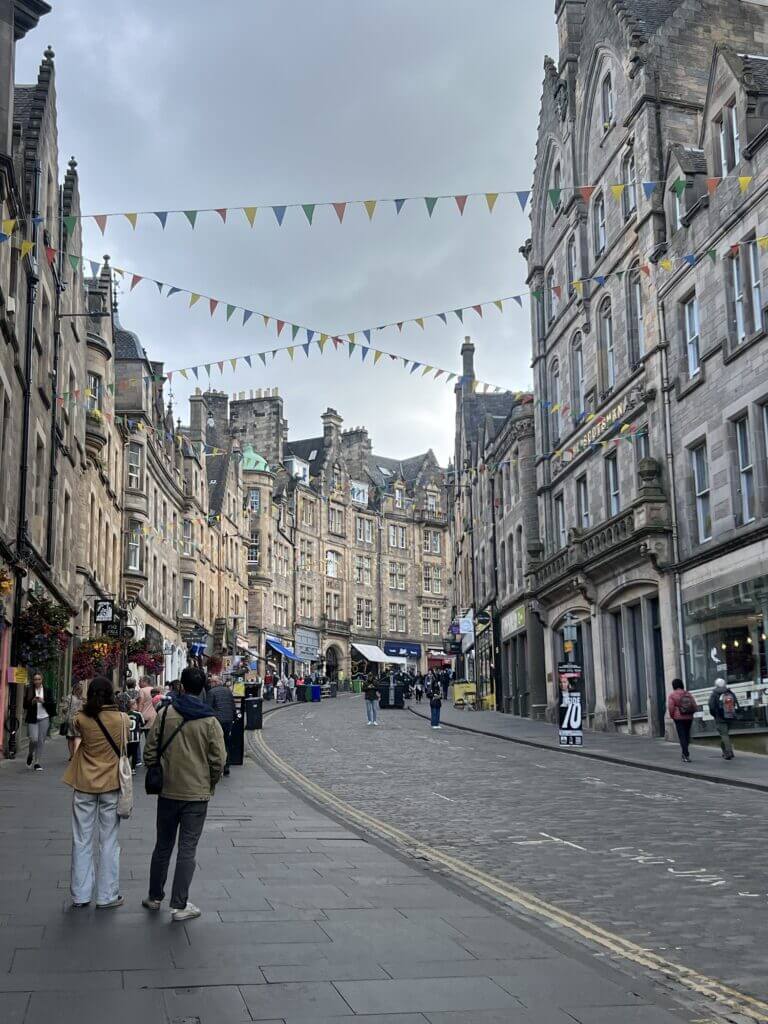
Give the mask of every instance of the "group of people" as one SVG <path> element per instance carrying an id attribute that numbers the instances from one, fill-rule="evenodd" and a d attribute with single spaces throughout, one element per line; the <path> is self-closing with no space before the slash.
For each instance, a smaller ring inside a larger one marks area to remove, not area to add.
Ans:
<path id="1" fill-rule="evenodd" d="M 318 684 L 324 682 L 326 678 L 316 671 L 304 675 L 282 672 L 278 674 L 270 670 L 265 674 L 263 691 L 265 700 L 275 699 L 279 703 L 292 703 L 296 698 L 297 688 L 307 685 Z"/>
<path id="2" fill-rule="evenodd" d="M 440 715 L 443 699 L 447 699 L 450 679 L 445 683 L 435 675 L 428 673 L 426 677 L 417 677 L 406 686 L 405 697 L 410 697 L 412 691 L 418 704 L 426 693 L 430 708 L 430 721 L 432 729 L 441 729 Z M 371 674 L 366 680 L 363 689 L 367 726 L 378 726 L 378 712 L 381 695 L 379 681 Z"/>
<path id="3" fill-rule="evenodd" d="M 719 737 L 723 759 L 730 760 L 735 757 L 730 732 L 731 725 L 736 721 L 739 708 L 738 699 L 722 677 L 718 677 L 715 682 L 708 701 L 708 710 L 714 721 Z M 673 679 L 672 689 L 668 697 L 668 713 L 676 728 L 683 762 L 690 763 L 690 739 L 693 720 L 696 713 L 700 710 L 694 694 L 686 688 L 681 679 Z"/>

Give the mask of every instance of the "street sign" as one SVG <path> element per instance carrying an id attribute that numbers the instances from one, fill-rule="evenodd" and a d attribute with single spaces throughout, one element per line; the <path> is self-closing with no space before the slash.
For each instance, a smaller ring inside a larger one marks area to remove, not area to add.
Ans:
<path id="1" fill-rule="evenodd" d="M 559 735 L 559 745 L 583 746 L 583 713 L 581 688 L 583 675 L 582 667 L 571 662 L 563 662 L 558 665 L 559 697 L 558 715 Z"/>
<path id="2" fill-rule="evenodd" d="M 110 599 L 96 599 L 94 603 L 94 621 L 97 623 L 112 623 L 114 619 L 114 602 Z"/>
<path id="3" fill-rule="evenodd" d="M 114 639 L 121 639 L 123 635 L 122 623 L 120 619 L 116 618 L 112 621 L 103 623 L 102 635 Z"/>
<path id="4" fill-rule="evenodd" d="M 478 625 L 486 626 L 490 624 L 491 620 L 491 616 L 489 612 L 484 611 L 477 614 L 476 621 Z"/>

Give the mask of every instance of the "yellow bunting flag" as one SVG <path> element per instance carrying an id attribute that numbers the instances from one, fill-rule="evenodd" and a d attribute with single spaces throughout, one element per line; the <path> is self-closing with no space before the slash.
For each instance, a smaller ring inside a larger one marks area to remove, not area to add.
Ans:
<path id="1" fill-rule="evenodd" d="M 328 335 L 322 334 L 318 342 L 318 346 L 322 354 L 325 345 L 328 339 Z"/>
<path id="2" fill-rule="evenodd" d="M 615 200 L 620 201 L 624 193 L 626 185 L 622 184 L 611 185 L 611 191 Z"/>
<path id="3" fill-rule="evenodd" d="M 577 294 L 581 297 L 583 294 L 583 287 L 584 289 L 583 281 L 578 280 L 573 282 L 572 281 L 573 287 Z"/>
<path id="4" fill-rule="evenodd" d="M 494 304 L 498 309 L 501 312 L 503 312 L 503 304 L 502 300 L 494 300 Z"/>
<path id="5" fill-rule="evenodd" d="M 377 200 L 368 200 L 364 202 L 364 205 L 369 217 L 369 220 L 372 220 L 375 210 L 377 204 Z"/>
<path id="6" fill-rule="evenodd" d="M 293 361 L 294 357 L 294 346 L 289 346 L 287 349 L 288 354 L 291 360 Z"/>
<path id="7" fill-rule="evenodd" d="M 485 197 L 488 206 L 489 212 L 493 212 L 494 207 L 498 198 L 499 193 L 486 193 Z"/>
<path id="8" fill-rule="evenodd" d="M 21 242 L 21 257 L 23 258 L 34 250 L 34 242 L 26 240 Z"/>
<path id="9" fill-rule="evenodd" d="M 137 213 L 133 212 L 129 212 L 124 214 L 125 217 L 129 222 L 134 230 L 135 230 L 137 222 Z"/>
<path id="10" fill-rule="evenodd" d="M 182 369 L 178 372 L 180 372 L 182 376 L 186 379 L 188 379 L 188 374 L 186 369 Z"/>
<path id="11" fill-rule="evenodd" d="M 673 269 L 673 265 L 672 260 L 668 258 L 663 258 L 665 259 L 660 260 L 660 266 L 666 271 L 670 271 Z"/>
<path id="12" fill-rule="evenodd" d="M 422 330 L 424 330 L 425 326 L 423 318 L 419 317 L 415 321 Z"/>
<path id="13" fill-rule="evenodd" d="M 422 372 L 422 376 L 424 376 L 431 371 L 435 368 L 431 366 L 426 366 Z"/>
<path id="14" fill-rule="evenodd" d="M 230 359 L 230 361 L 233 371 L 236 369 L 236 365 L 239 357 L 235 357 Z"/>
<path id="15" fill-rule="evenodd" d="M 764 252 L 768 250 L 768 236 L 760 236 L 757 240 L 761 250 Z"/>
<path id="16" fill-rule="evenodd" d="M 270 317 L 266 314 L 262 314 L 262 318 L 264 323 L 264 326 L 267 327 L 269 322 Z"/>
<path id="17" fill-rule="evenodd" d="M 382 356 L 382 352 L 378 350 L 375 350 L 374 355 L 374 366 L 379 361 Z"/>
<path id="18" fill-rule="evenodd" d="M 740 176 L 738 180 L 739 180 L 739 186 L 742 193 L 746 192 L 753 179 L 753 176 Z"/>
<path id="19" fill-rule="evenodd" d="M 354 332 L 347 335 L 348 338 L 350 343 L 355 344 L 356 333 Z"/>
<path id="20" fill-rule="evenodd" d="M 191 307 L 197 303 L 201 297 L 199 293 L 191 293 L 190 298 L 189 307 Z"/>
<path id="21" fill-rule="evenodd" d="M 6 219 L 2 221 L 2 233 L 8 235 L 12 234 L 15 228 L 17 222 L 16 219 Z"/>
<path id="22" fill-rule="evenodd" d="M 257 207 L 244 207 L 243 211 L 248 221 L 250 226 L 253 227 L 257 211 Z"/>

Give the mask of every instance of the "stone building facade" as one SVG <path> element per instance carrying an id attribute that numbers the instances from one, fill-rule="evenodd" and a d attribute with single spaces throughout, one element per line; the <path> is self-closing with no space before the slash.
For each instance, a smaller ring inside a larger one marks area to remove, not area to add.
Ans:
<path id="1" fill-rule="evenodd" d="M 719 260 L 705 270 L 694 244 L 740 232 L 744 194 L 734 176 L 754 173 L 747 139 L 760 135 L 759 68 L 742 83 L 742 120 L 730 121 L 737 84 L 723 86 L 723 72 L 712 71 L 717 39 L 739 52 L 759 53 L 764 44 L 768 15 L 762 6 L 742 0 L 617 4 L 601 0 L 557 0 L 560 61 L 546 60 L 532 203 L 532 234 L 524 249 L 532 293 L 533 360 L 536 392 L 537 480 L 543 552 L 532 574 L 537 612 L 544 624 L 548 694 L 554 704 L 558 665 L 566 656 L 563 627 L 577 628 L 574 659 L 582 668 L 586 718 L 593 727 L 663 734 L 667 680 L 682 673 L 683 627 L 679 577 L 695 500 L 690 459 L 712 426 L 712 480 L 726 492 L 735 472 L 727 460 L 738 437 L 722 401 L 738 402 L 735 380 L 729 393 L 718 368 L 718 383 L 705 384 L 707 366 L 687 378 L 685 359 L 704 360 L 702 311 L 688 301 L 706 283 L 710 366 L 722 359 L 727 367 L 725 281 Z M 749 426 L 756 451 L 760 372 L 755 374 Z M 733 160 L 733 125 L 744 149 L 740 171 Z M 732 175 L 711 197 L 707 176 Z M 735 521 L 720 499 L 720 530 Z M 697 259 L 679 260 L 669 275 L 667 259 L 696 253 Z M 747 348 L 746 364 L 758 359 L 758 342 Z M 760 220 L 755 209 L 745 237 Z"/>
<path id="2" fill-rule="evenodd" d="M 462 376 L 456 387 L 456 415 L 454 469 L 450 490 L 454 564 L 454 620 L 471 618 L 473 634 L 458 635 L 463 647 L 461 675 L 478 683 L 478 694 L 501 711 L 527 717 L 542 717 L 546 707 L 541 622 L 531 611 L 527 578 L 532 557 L 537 557 L 539 537 L 535 471 L 533 396 L 529 394 L 477 394 L 474 364 L 474 346 L 468 337 L 462 347 Z"/>
<path id="3" fill-rule="evenodd" d="M 295 653 L 299 664 L 321 666 L 332 678 L 371 668 L 360 648 L 373 647 L 421 672 L 444 661 L 443 643 L 449 624 L 450 551 L 444 475 L 431 451 L 402 461 L 375 455 L 366 429 L 343 430 L 343 418 L 331 408 L 322 415 L 322 436 L 290 441 L 281 398 L 275 389 L 237 396 L 230 404 L 230 430 L 242 450 L 247 504 L 251 518 L 249 554 L 250 600 L 250 638 L 265 663 L 287 667 L 290 660 L 280 649 Z"/>

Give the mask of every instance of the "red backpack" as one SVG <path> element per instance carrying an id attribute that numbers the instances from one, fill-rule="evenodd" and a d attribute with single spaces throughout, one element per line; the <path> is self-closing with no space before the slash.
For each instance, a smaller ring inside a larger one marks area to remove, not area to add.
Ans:
<path id="1" fill-rule="evenodd" d="M 677 702 L 678 712 L 683 715 L 694 715 L 698 709 L 697 702 L 691 693 L 687 691 L 683 691 L 680 696 Z"/>
<path id="2" fill-rule="evenodd" d="M 721 697 L 721 705 L 725 719 L 732 719 L 736 717 L 736 700 L 734 695 L 730 690 L 726 690 Z"/>

